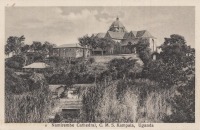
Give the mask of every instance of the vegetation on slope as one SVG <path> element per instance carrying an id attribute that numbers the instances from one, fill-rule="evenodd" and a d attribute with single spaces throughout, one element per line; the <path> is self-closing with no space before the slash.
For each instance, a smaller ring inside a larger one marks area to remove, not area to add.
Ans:
<path id="1" fill-rule="evenodd" d="M 51 108 L 51 103 L 52 105 L 51 98 L 51 94 L 48 88 L 48 85 L 45 80 L 43 75 L 34 73 L 29 77 L 30 76 L 23 77 L 23 78 L 17 75 L 16 75 L 14 71 L 8 68 L 6 68 L 5 73 L 6 74 L 5 81 L 5 122 L 10 123 L 24 123 L 31 122 L 29 123 L 38 122 L 47 122 L 48 120 L 47 116 Z"/>
<path id="2" fill-rule="evenodd" d="M 152 58 L 147 55 L 149 52 L 145 52 L 148 44 L 140 44 L 139 57 L 143 60 L 144 64 L 142 71 L 133 71 L 136 66 L 135 61 L 131 59 L 114 59 L 109 62 L 106 76 L 111 78 L 110 82 L 104 78 L 104 81 L 99 82 L 95 87 L 88 91 L 83 100 L 85 113 L 87 113 L 85 121 L 88 122 L 195 122 L 195 54 L 195 50 L 186 45 L 184 37 L 177 35 L 171 35 L 170 38 L 166 38 L 164 44 L 160 47 L 162 50 L 158 59 L 155 61 L 147 58 Z"/>
<path id="3" fill-rule="evenodd" d="M 20 70 L 24 63 L 23 58 L 14 58 L 8 62 L 13 61 L 13 64 L 6 64 L 6 76 L 5 80 L 6 100 L 6 107 L 5 111 L 6 122 L 46 122 L 46 117 L 51 106 L 50 94 L 47 83 L 54 84 L 66 84 L 69 88 L 72 84 L 81 83 L 94 83 L 94 87 L 90 87 L 85 90 L 81 90 L 83 95 L 83 106 L 81 118 L 80 117 L 81 122 L 195 122 L 195 50 L 186 45 L 184 37 L 177 35 L 171 35 L 170 38 L 165 38 L 165 42 L 160 47 L 162 51 L 158 56 L 157 60 L 152 60 L 148 41 L 143 39 L 136 45 L 138 56 L 143 62 L 145 64 L 139 64 L 137 60 L 133 58 L 116 58 L 109 60 L 107 64 L 97 64 L 95 57 L 86 61 L 84 59 L 68 60 L 57 57 L 49 57 L 49 59 L 52 63 L 51 68 L 43 73 L 45 75 L 35 73 L 30 76 L 19 76 L 15 74 L 15 70 Z M 35 42 L 32 48 L 39 53 L 45 51 L 40 49 L 42 45 L 39 43 Z M 13 50 L 16 54 L 21 52 L 15 48 L 18 44 L 15 46 L 11 46 L 10 50 L 7 48 L 8 53 Z M 82 44 L 88 43 L 85 40 Z M 18 43 L 21 45 L 22 40 Z"/>

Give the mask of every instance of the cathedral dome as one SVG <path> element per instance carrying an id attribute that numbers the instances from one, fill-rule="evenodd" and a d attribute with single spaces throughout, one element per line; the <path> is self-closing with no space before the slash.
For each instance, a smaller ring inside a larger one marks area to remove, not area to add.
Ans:
<path id="1" fill-rule="evenodd" d="M 117 16 L 116 21 L 113 22 L 110 27 L 108 31 L 119 32 L 126 32 L 126 30 L 123 24 L 120 22 L 118 17 Z"/>

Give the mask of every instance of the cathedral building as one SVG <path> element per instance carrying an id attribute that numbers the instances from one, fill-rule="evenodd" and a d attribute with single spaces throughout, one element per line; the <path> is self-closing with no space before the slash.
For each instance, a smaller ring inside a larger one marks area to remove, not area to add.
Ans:
<path id="1" fill-rule="evenodd" d="M 150 44 L 150 48 L 153 53 L 156 52 L 156 47 L 155 42 L 154 42 L 156 38 L 150 34 L 147 30 L 136 31 L 132 31 L 128 32 L 125 27 L 120 21 L 118 17 L 116 19 L 111 25 L 106 33 L 97 33 L 95 36 L 99 38 L 108 38 L 113 40 L 114 42 L 115 40 L 115 45 L 110 47 L 110 45 L 107 49 L 102 51 L 102 49 L 98 47 L 92 50 L 92 48 L 85 47 L 79 46 L 81 45 L 77 43 L 73 44 L 66 44 L 56 47 L 53 48 L 53 51 L 51 55 L 57 56 L 65 58 L 75 58 L 84 57 L 86 58 L 93 54 L 93 55 L 109 54 L 120 54 L 137 53 L 136 47 L 133 45 L 136 45 L 141 38 L 147 39 Z"/>
<path id="2" fill-rule="evenodd" d="M 111 25 L 106 33 L 100 33 L 96 34 L 97 37 L 102 38 L 110 38 L 116 42 L 118 42 L 120 45 L 120 52 L 123 53 L 128 53 L 135 52 L 135 54 L 137 50 L 134 48 L 133 47 L 133 51 L 130 52 L 129 44 L 130 45 L 134 45 L 138 43 L 139 39 L 143 38 L 148 40 L 149 44 L 150 42 L 150 47 L 152 52 L 156 52 L 156 48 L 155 41 L 156 38 L 150 34 L 151 33 L 146 30 L 134 31 L 132 31 L 128 32 L 125 27 L 120 21 L 118 17 L 116 19 Z"/>

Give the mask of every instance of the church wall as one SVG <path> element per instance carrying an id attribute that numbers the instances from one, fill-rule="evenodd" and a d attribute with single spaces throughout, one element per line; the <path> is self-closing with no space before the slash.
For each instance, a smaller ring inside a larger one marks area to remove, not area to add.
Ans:
<path id="1" fill-rule="evenodd" d="M 156 50 L 156 39 L 149 38 L 150 48 L 152 52 L 155 52 Z"/>

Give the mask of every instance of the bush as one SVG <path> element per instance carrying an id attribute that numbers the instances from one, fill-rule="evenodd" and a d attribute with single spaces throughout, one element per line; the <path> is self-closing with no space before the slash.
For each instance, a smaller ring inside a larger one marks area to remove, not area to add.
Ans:
<path id="1" fill-rule="evenodd" d="M 136 45 L 136 49 L 140 59 L 143 61 L 144 65 L 145 65 L 149 62 L 151 61 L 151 51 L 149 45 L 150 47 L 150 44 L 147 39 L 140 39 L 138 43 Z"/>
<path id="2" fill-rule="evenodd" d="M 5 90 L 6 92 L 10 92 L 13 93 L 18 94 L 29 91 L 29 87 L 28 82 L 27 80 L 20 77 L 21 76 L 16 75 L 13 69 L 6 68 L 5 73 Z"/>
<path id="3" fill-rule="evenodd" d="M 29 80 L 29 77 L 26 79 L 30 81 L 25 84 L 23 84 L 24 80 L 18 76 L 15 75 L 12 70 L 6 69 L 6 78 L 5 89 L 6 87 L 5 96 L 5 122 L 8 123 L 31 123 L 35 122 L 36 123 L 43 122 L 47 122 L 48 118 L 49 117 L 47 117 L 51 107 L 51 94 L 49 88 L 48 90 L 48 85 L 45 80 L 41 74 L 33 74 L 30 78 Z"/>
<path id="4" fill-rule="evenodd" d="M 85 117 L 84 122 L 104 122 L 108 123 L 115 122 L 121 122 L 125 123 L 136 122 L 162 122 L 162 121 L 166 115 L 170 115 L 171 110 L 170 105 L 167 101 L 170 91 L 162 89 L 158 89 L 158 83 L 151 81 L 147 79 L 136 79 L 138 80 L 130 81 L 124 80 L 108 83 L 107 84 L 101 83 L 89 89 L 85 94 L 83 100 L 83 112 Z"/>
<path id="5" fill-rule="evenodd" d="M 5 66 L 9 68 L 18 69 L 20 69 L 24 66 L 25 62 L 25 57 L 24 57 L 21 55 L 16 55 L 10 58 L 6 59 Z"/>
<path id="6" fill-rule="evenodd" d="M 194 76 L 191 80 L 187 81 L 183 84 L 179 85 L 174 96 L 169 99 L 168 102 L 170 102 L 172 106 L 172 114 L 168 116 L 165 118 L 164 119 L 165 122 L 182 123 L 182 122 L 193 123 L 195 122 L 195 78 Z"/>
<path id="7" fill-rule="evenodd" d="M 5 122 L 8 123 L 34 123 L 47 122 L 48 118 L 48 113 L 50 109 L 51 101 L 49 96 L 45 90 L 39 90 L 41 91 L 36 91 L 29 93 L 25 93 L 18 95 L 6 93 L 5 112 Z"/>
<path id="8" fill-rule="evenodd" d="M 93 58 L 89 58 L 89 60 L 88 60 L 90 64 L 94 63 L 95 61 L 96 60 L 92 57 Z"/>

